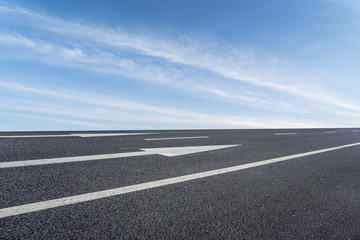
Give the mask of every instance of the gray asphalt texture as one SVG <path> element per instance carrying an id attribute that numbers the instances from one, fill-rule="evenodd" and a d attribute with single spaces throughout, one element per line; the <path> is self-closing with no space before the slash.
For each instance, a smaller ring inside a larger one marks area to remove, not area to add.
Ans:
<path id="1" fill-rule="evenodd" d="M 229 173 L 171 185 L 15 216 L 0 219 L 0 239 L 360 239 L 360 145 L 330 152 L 318 154 Z M 254 162 L 284 156 L 360 142 L 360 132 L 353 129 L 280 129 L 274 130 L 213 130 L 137 131 L 157 133 L 148 135 L 93 137 L 89 138 L 73 137 L 43 138 L 0 138 L 0 162 L 36 159 L 139 151 L 140 148 L 241 144 L 241 146 L 218 150 L 173 157 L 153 155 L 116 159 L 0 169 L 0 209 L 4 208 L 136 184 Z M 89 132 L 1 132 L 0 136 L 11 135 L 33 135 L 79 133 L 95 133 Z M 157 141 L 144 141 L 147 138 L 183 137 L 208 136 L 210 138 Z M 277 136 L 273 134 L 281 132 L 298 134 Z M 112 133 L 127 131 L 108 131 Z M 324 133 L 328 131 L 337 131 L 334 133 Z"/>

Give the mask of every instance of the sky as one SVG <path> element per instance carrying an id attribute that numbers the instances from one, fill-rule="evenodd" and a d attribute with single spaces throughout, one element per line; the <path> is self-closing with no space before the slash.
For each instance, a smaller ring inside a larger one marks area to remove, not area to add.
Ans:
<path id="1" fill-rule="evenodd" d="M 355 0 L 181 0 L 51 0 L 16 0 L 8 1 L 0 0 L 0 131 L 84 130 L 205 129 L 231 129 L 360 127 L 360 118 L 360 2 Z"/>

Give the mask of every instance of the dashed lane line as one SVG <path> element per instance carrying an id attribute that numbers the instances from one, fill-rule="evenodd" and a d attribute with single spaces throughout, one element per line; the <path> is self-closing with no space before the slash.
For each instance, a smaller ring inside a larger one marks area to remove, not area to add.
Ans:
<path id="1" fill-rule="evenodd" d="M 275 133 L 274 135 L 278 136 L 283 135 L 295 135 L 298 133 Z"/>
<path id="2" fill-rule="evenodd" d="M 169 140 L 179 140 L 194 139 L 199 139 L 210 138 L 207 136 L 196 136 L 192 137 L 180 137 L 164 138 L 151 138 L 145 139 L 143 140 L 150 141 L 154 141 Z"/>

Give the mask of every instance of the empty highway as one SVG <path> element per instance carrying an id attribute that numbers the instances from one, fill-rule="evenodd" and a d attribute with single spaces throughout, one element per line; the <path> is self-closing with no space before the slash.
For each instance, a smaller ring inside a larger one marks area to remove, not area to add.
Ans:
<path id="1" fill-rule="evenodd" d="M 0 132 L 0 239 L 303 239 L 360 239 L 360 129 L 334 129 L 282 129 L 260 130 L 197 130 L 42 132 Z"/>

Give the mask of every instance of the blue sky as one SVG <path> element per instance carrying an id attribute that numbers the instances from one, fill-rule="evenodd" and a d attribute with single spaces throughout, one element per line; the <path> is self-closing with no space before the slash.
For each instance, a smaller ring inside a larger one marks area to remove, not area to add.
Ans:
<path id="1" fill-rule="evenodd" d="M 0 130 L 57 130 L 148 129 L 258 128 L 360 127 L 360 84 L 359 78 L 360 2 L 353 0 L 261 0 L 154 1 L 136 0 L 122 1 L 48 0 L 28 1 L 0 1 Z"/>

